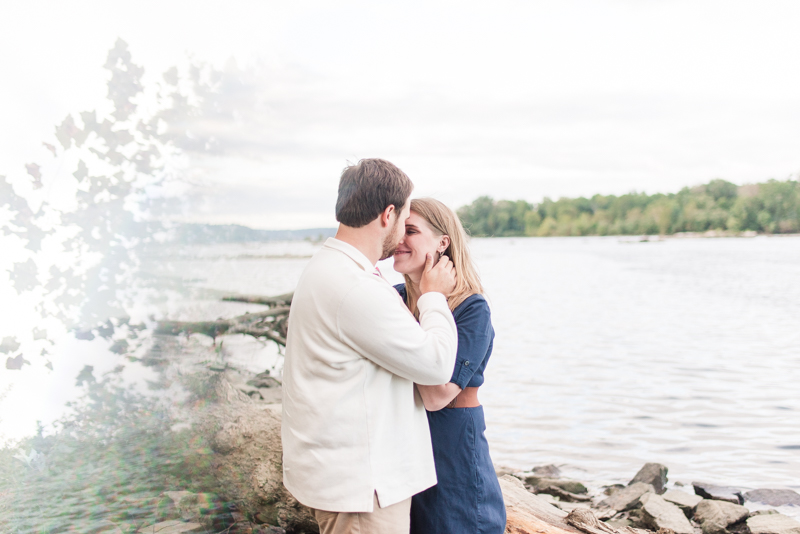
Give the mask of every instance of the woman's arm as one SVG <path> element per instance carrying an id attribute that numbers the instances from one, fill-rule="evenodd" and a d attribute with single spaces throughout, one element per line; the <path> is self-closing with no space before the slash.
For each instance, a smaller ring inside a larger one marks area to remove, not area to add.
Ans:
<path id="1" fill-rule="evenodd" d="M 455 383 L 450 382 L 446 384 L 431 386 L 417 385 L 421 397 L 426 410 L 431 411 L 438 411 L 446 407 L 463 389 Z"/>

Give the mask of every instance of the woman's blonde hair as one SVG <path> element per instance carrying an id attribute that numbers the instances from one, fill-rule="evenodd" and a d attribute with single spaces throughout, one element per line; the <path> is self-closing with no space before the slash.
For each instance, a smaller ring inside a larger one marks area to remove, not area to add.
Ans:
<path id="1" fill-rule="evenodd" d="M 472 294 L 483 294 L 483 290 L 479 276 L 471 259 L 467 243 L 467 236 L 457 215 L 449 208 L 439 201 L 432 198 L 411 199 L 410 210 L 424 219 L 435 234 L 449 236 L 450 244 L 443 253 L 453 261 L 456 274 L 456 287 L 452 294 L 448 296 L 448 304 L 451 312 Z M 418 317 L 416 303 L 419 296 L 419 288 L 414 286 L 408 275 L 404 275 L 408 306 L 414 315 Z"/>

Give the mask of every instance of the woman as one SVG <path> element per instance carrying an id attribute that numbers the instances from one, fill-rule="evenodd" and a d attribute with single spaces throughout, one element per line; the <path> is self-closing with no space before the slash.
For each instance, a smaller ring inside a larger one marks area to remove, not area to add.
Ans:
<path id="1" fill-rule="evenodd" d="M 466 236 L 457 216 L 441 202 L 428 198 L 411 200 L 411 213 L 406 222 L 406 232 L 394 255 L 394 269 L 404 275 L 405 283 L 395 286 L 414 315 L 418 317 L 416 303 L 419 296 L 419 282 L 425 266 L 426 254 L 431 253 L 436 261 L 443 253 L 453 260 L 457 276 L 457 287 L 447 299 L 458 329 L 458 350 L 455 368 L 450 383 L 437 386 L 416 385 L 428 414 L 438 484 L 412 498 L 411 515 L 411 534 L 501 534 L 505 531 L 506 517 L 502 494 L 489 453 L 488 443 L 484 435 L 485 425 L 483 410 L 477 399 L 477 389 L 484 381 L 483 374 L 492 349 L 494 335 L 488 305 L 482 294 L 483 290 L 467 249 Z"/>

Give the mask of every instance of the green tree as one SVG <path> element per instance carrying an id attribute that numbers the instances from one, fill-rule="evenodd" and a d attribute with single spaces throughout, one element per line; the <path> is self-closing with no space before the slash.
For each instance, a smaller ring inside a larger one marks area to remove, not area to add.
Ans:
<path id="1" fill-rule="evenodd" d="M 522 200 L 510 201 L 481 197 L 458 211 L 466 227 L 476 236 L 561 236 L 654 234 L 667 235 L 679 232 L 704 232 L 709 230 L 752 231 L 771 233 L 800 232 L 800 185 L 795 180 L 775 181 L 741 186 L 716 178 L 707 184 L 690 188 L 686 187 L 675 193 L 650 195 L 634 192 L 619 196 L 598 194 L 591 197 L 550 199 L 546 197 L 538 204 L 532 205 Z"/>

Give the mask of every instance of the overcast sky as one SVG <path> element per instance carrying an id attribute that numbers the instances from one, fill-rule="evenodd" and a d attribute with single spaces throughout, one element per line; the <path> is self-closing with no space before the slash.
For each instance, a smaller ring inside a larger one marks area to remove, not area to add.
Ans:
<path id="1" fill-rule="evenodd" d="M 537 201 L 542 198 L 637 191 L 667 192 L 720 177 L 739 183 L 788 178 L 800 169 L 800 1 L 611 0 L 392 2 L 148 1 L 31 1 L 4 4 L 0 27 L 0 174 L 19 176 L 67 114 L 97 108 L 106 93 L 105 57 L 119 36 L 129 44 L 135 62 L 145 67 L 147 83 L 153 83 L 169 66 L 186 63 L 188 55 L 221 67 L 232 57 L 242 68 L 255 65 L 264 80 L 259 127 L 245 131 L 250 149 L 192 161 L 201 172 L 205 201 L 195 203 L 187 217 L 197 222 L 238 223 L 260 228 L 297 228 L 332 225 L 338 175 L 348 160 L 381 156 L 398 164 L 416 183 L 415 195 L 434 195 L 456 208 L 480 195 Z"/>

